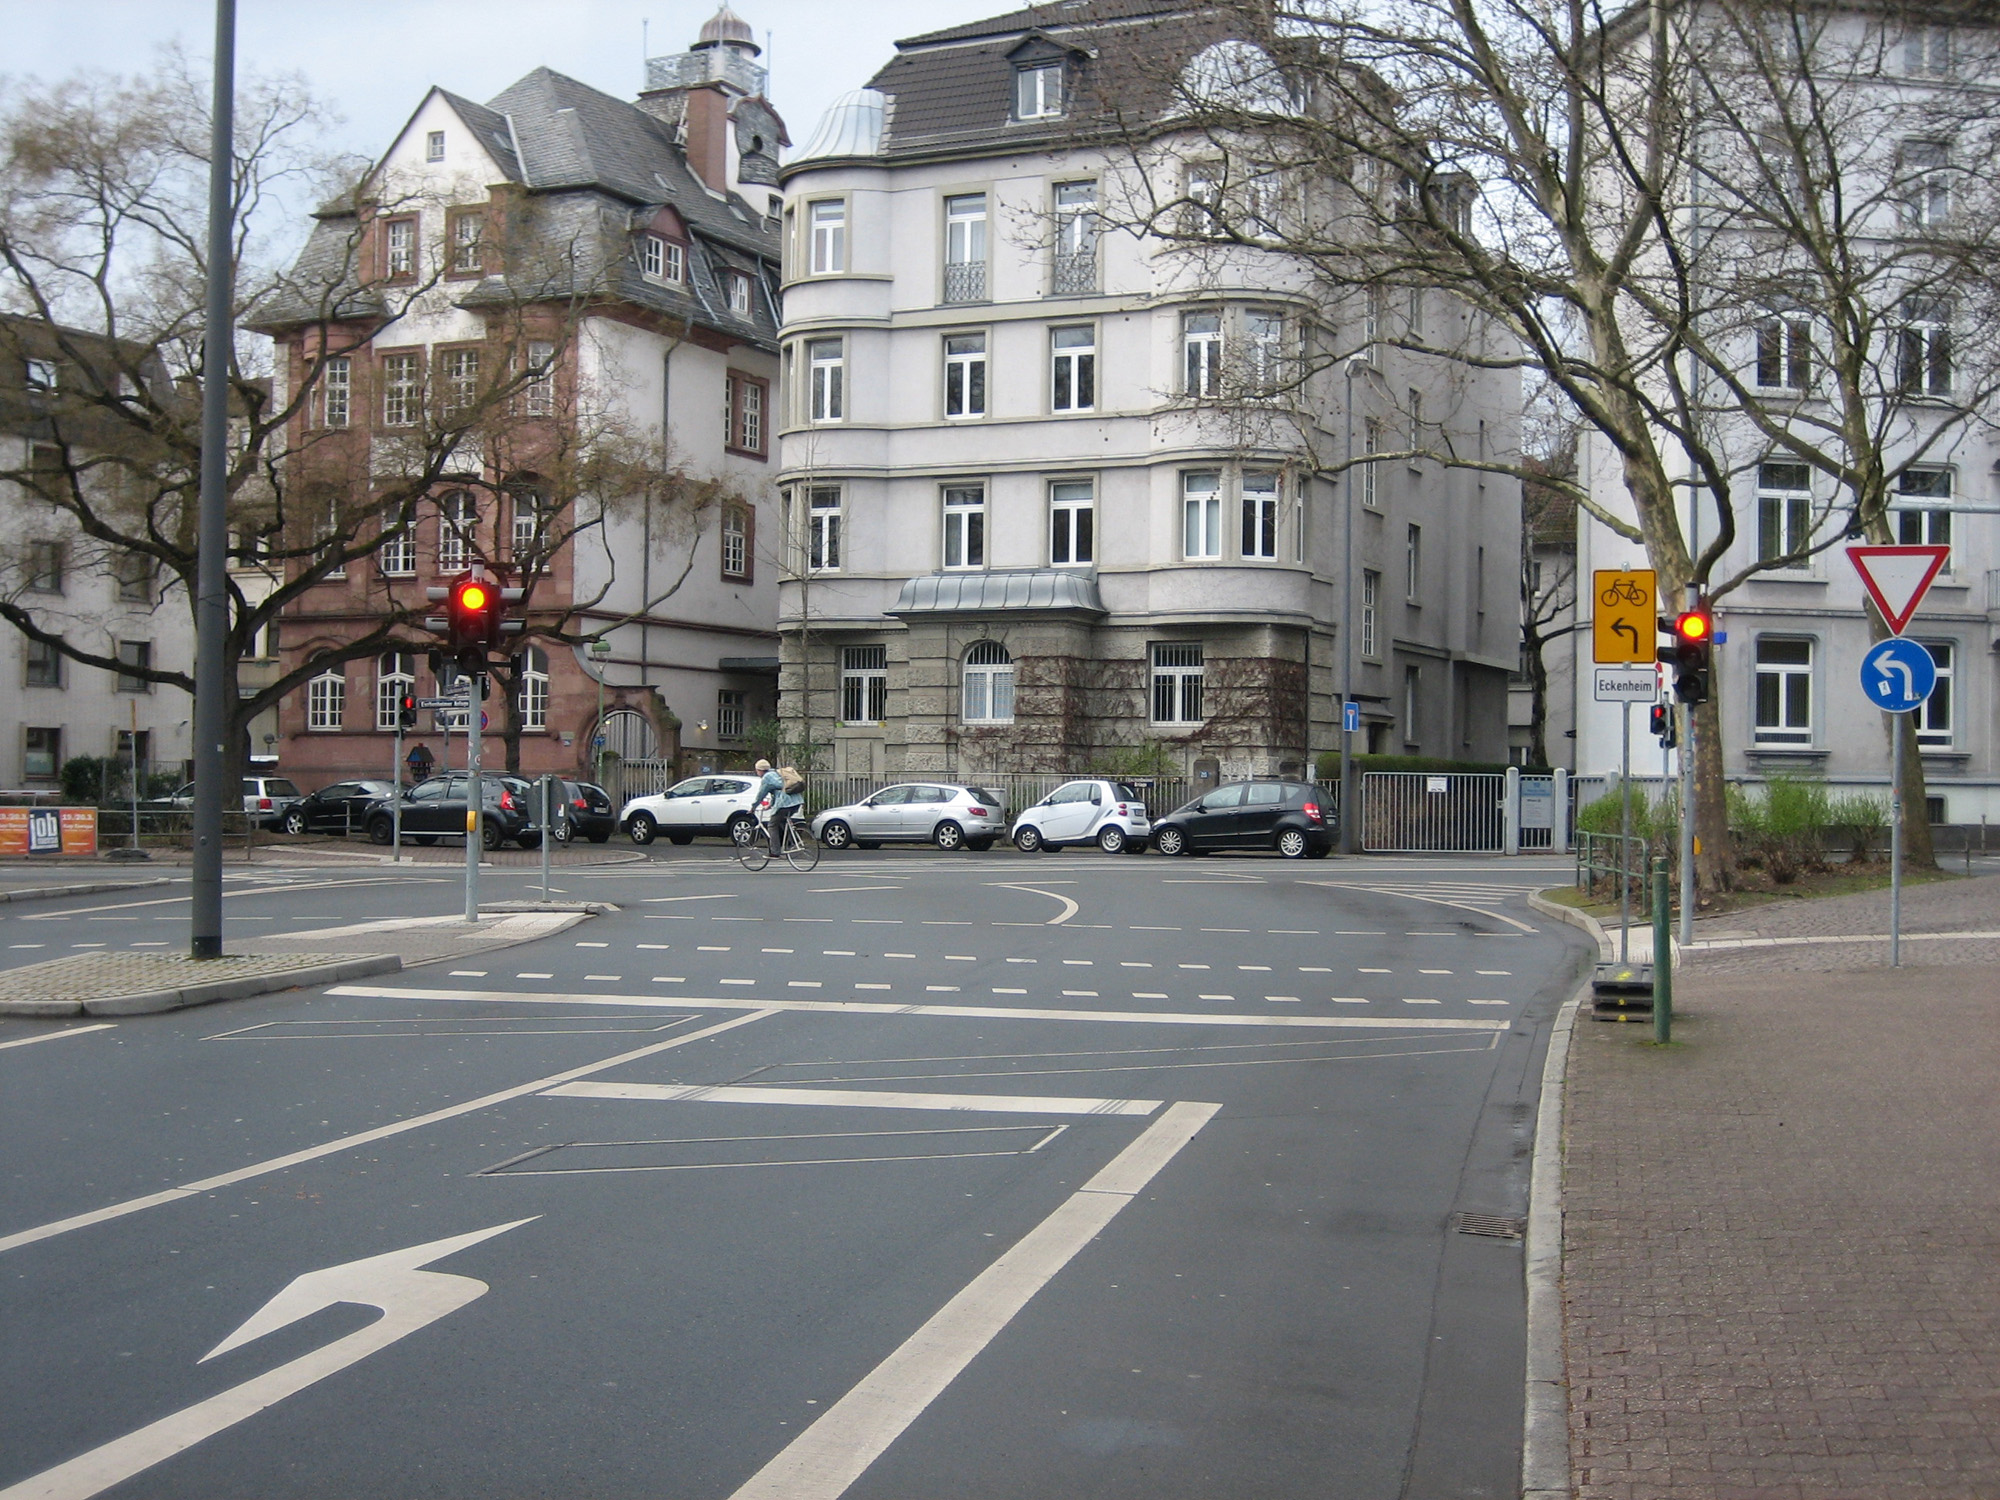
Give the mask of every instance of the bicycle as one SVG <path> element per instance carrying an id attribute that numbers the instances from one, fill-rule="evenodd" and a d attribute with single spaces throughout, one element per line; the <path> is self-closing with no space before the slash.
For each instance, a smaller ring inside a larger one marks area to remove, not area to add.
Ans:
<path id="1" fill-rule="evenodd" d="M 783 856 L 792 868 L 803 873 L 814 869 L 819 861 L 820 845 L 805 827 L 803 817 L 795 815 L 786 825 L 783 841 Z M 736 856 L 746 869 L 754 872 L 762 870 L 772 860 L 768 831 L 752 837 L 749 843 L 736 848 Z M 768 818 L 759 820 L 768 828 Z"/>

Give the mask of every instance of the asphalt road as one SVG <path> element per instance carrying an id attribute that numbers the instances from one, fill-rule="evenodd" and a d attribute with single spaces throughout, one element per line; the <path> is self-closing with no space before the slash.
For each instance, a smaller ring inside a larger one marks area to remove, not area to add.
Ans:
<path id="1" fill-rule="evenodd" d="M 0 1497 L 669 1497 L 673 1500 L 927 1500 L 932 1497 L 1494 1496 L 1516 1492 L 1522 1389 L 1521 1242 L 1457 1231 L 1456 1214 L 1520 1217 L 1546 1025 L 1591 956 L 1580 935 L 1532 914 L 1520 893 L 1557 879 L 1553 862 L 862 854 L 750 876 L 714 845 L 634 866 L 557 872 L 558 893 L 621 907 L 553 939 L 366 982 L 89 1027 L 0 1021 L 0 1125 L 8 1145 L 0 1220 Z M 463 897 L 450 872 L 337 868 L 231 881 L 230 934 L 450 912 Z M 94 944 L 184 943 L 185 887 L 0 906 L 0 954 L 18 964 Z M 539 892 L 527 871 L 488 874 L 489 898 Z"/>

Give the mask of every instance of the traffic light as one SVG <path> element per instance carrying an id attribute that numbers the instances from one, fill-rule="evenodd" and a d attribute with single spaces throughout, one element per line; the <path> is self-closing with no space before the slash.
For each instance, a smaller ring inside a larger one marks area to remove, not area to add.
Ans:
<path id="1" fill-rule="evenodd" d="M 400 727 L 405 730 L 415 729 L 418 721 L 418 707 L 416 695 L 406 692 L 399 697 L 399 719 Z"/>
<path id="2" fill-rule="evenodd" d="M 1650 713 L 1649 730 L 1659 739 L 1663 749 L 1671 749 L 1677 745 L 1677 732 L 1675 718 L 1671 704 L 1656 703 L 1651 706 Z"/>
<path id="3" fill-rule="evenodd" d="M 495 643 L 499 633 L 499 589 L 483 578 L 469 577 L 452 586 L 447 602 L 447 617 L 450 642 L 455 649 L 484 648 Z"/>
<path id="4" fill-rule="evenodd" d="M 1672 645 L 1658 649 L 1658 659 L 1673 667 L 1675 694 L 1681 702 L 1694 706 L 1707 701 L 1710 696 L 1714 629 L 1712 610 L 1704 601 L 1670 619 L 1661 617 L 1658 627 L 1673 637 Z"/>

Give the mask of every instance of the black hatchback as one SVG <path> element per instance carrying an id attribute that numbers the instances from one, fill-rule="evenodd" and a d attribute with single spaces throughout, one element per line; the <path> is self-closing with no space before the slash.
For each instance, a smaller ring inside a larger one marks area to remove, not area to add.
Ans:
<path id="1" fill-rule="evenodd" d="M 559 843 L 567 843 L 580 834 L 590 842 L 600 844 L 607 842 L 618 827 L 618 814 L 609 793 L 597 784 L 564 780 L 557 783 L 557 790 L 563 804 L 555 809 L 552 820 L 555 840 Z M 534 795 L 538 800 L 540 793 L 537 783 Z"/>
<path id="2" fill-rule="evenodd" d="M 1152 847 L 1161 854 L 1204 853 L 1221 849 L 1273 849 L 1288 858 L 1327 856 L 1334 845 L 1334 828 L 1321 806 L 1322 793 L 1310 784 L 1278 780 L 1255 780 L 1222 785 L 1154 822 Z"/>
<path id="3" fill-rule="evenodd" d="M 316 832 L 359 834 L 366 829 L 366 813 L 371 804 L 396 795 L 396 787 L 388 781 L 363 779 L 339 782 L 317 789 L 286 810 L 281 824 L 285 832 L 294 835 Z"/>

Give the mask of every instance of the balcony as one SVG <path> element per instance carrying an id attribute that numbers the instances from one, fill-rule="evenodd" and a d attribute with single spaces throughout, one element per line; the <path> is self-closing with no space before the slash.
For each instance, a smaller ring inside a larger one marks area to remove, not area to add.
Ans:
<path id="1" fill-rule="evenodd" d="M 987 301 L 987 265 L 982 262 L 946 263 L 944 270 L 944 303 L 964 303 Z"/>
<path id="2" fill-rule="evenodd" d="M 1097 257 L 1094 248 L 1072 253 L 1058 253 L 1053 256 L 1051 289 L 1053 295 L 1077 295 L 1095 293 L 1098 289 L 1098 268 Z"/>

